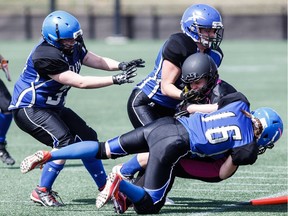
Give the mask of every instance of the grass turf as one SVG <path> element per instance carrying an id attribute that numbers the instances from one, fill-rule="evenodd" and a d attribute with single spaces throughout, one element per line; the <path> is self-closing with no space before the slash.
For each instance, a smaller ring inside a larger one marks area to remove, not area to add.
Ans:
<path id="1" fill-rule="evenodd" d="M 169 196 L 176 202 L 176 206 L 166 206 L 162 209 L 161 214 L 170 215 L 220 215 L 224 216 L 243 215 L 287 215 L 287 205 L 255 206 L 241 206 L 235 204 L 257 198 L 273 196 L 287 195 L 287 57 L 287 41 L 224 41 L 221 46 L 225 54 L 223 62 L 219 70 L 220 77 L 233 85 L 247 96 L 251 103 L 252 110 L 262 106 L 268 106 L 277 110 L 283 119 L 285 131 L 282 138 L 275 146 L 274 150 L 269 150 L 257 160 L 253 166 L 246 166 L 240 167 L 235 175 L 229 179 L 220 183 L 207 183 L 195 180 L 177 179 Z M 98 210 L 95 206 L 95 198 L 98 192 L 89 175 L 78 160 L 68 161 L 65 168 L 58 177 L 53 189 L 58 192 L 67 206 L 60 208 L 45 208 L 34 204 L 29 199 L 30 192 L 38 183 L 40 171 L 36 170 L 25 175 L 20 173 L 19 166 L 22 159 L 40 149 L 49 149 L 28 135 L 23 133 L 13 122 L 7 136 L 9 153 L 17 160 L 15 165 L 10 167 L 0 163 L 0 180 L 1 184 L 0 195 L 0 215 L 60 215 L 64 216 L 73 215 L 114 215 L 111 203 Z M 129 95 L 134 85 L 112 86 L 108 88 L 89 90 L 72 89 L 67 99 L 67 106 L 72 108 L 84 118 L 90 126 L 96 130 L 101 140 L 108 139 L 132 129 L 126 111 L 126 103 Z M 88 49 L 98 54 L 120 60 L 129 60 L 135 58 L 143 58 L 146 62 L 146 68 L 138 70 L 138 75 L 135 80 L 136 84 L 149 73 L 153 66 L 157 52 L 163 41 L 134 41 L 120 45 L 109 45 L 103 41 L 86 41 Z M 5 82 L 12 93 L 13 83 L 18 77 L 22 70 L 28 55 L 36 42 L 32 41 L 1 41 L 1 54 L 11 61 L 9 65 L 13 80 L 11 83 Z M 113 166 L 129 158 L 130 157 L 113 160 L 102 161 L 108 173 Z M 108 73 L 83 67 L 81 74 L 102 76 Z M 126 214 L 136 214 L 131 208 Z M 5 81 L 3 72 L 0 78 Z"/>

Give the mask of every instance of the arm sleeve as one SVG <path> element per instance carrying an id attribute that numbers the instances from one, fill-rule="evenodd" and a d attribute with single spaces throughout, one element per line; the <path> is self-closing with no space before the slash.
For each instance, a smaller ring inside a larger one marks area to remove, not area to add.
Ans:
<path id="1" fill-rule="evenodd" d="M 254 142 L 243 146 L 234 148 L 231 153 L 232 159 L 234 165 L 247 165 L 255 163 L 256 159 L 257 161 L 258 153 L 258 148 L 256 143 Z"/>

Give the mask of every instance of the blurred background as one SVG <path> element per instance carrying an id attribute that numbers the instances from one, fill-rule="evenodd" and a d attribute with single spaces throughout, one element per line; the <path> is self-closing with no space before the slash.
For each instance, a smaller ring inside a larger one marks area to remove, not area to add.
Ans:
<path id="1" fill-rule="evenodd" d="M 199 1 L 187 0 L 179 0 L 175 1 L 165 0 L 147 0 L 143 1 L 135 0 L 43 0 L 0 0 L 0 6 L 1 10 L 0 19 L 0 39 L 18 40 L 39 38 L 43 20 L 50 11 L 57 10 L 65 10 L 73 14 L 79 19 L 86 38 L 93 39 L 103 39 L 112 36 L 122 36 L 131 39 L 165 39 L 172 33 L 179 31 L 180 27 L 179 23 L 184 10 L 189 6 L 196 3 L 205 3 L 215 7 L 221 12 L 225 29 L 224 40 L 252 39 L 287 40 L 287 0 L 241 0 L 237 1 L 227 0 L 203 0 Z"/>

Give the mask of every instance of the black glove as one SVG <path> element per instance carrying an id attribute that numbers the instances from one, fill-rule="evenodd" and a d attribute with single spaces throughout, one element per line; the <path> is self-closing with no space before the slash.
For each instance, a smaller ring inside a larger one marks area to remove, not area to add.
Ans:
<path id="1" fill-rule="evenodd" d="M 196 104 L 203 103 L 203 101 L 205 98 L 205 96 L 200 93 L 196 91 L 191 89 L 190 91 L 186 86 L 182 91 L 181 95 L 180 96 L 181 100 L 183 100 L 190 103 L 194 103 Z"/>
<path id="2" fill-rule="evenodd" d="M 123 62 L 119 63 L 118 68 L 123 71 L 125 71 L 129 69 L 130 67 L 135 66 L 140 68 L 141 67 L 145 67 L 144 63 L 146 62 L 141 59 L 136 59 L 128 62 Z"/>
<path id="3" fill-rule="evenodd" d="M 113 84 L 118 84 L 120 85 L 126 83 L 132 83 L 135 81 L 131 80 L 129 80 L 137 75 L 136 70 L 137 72 L 137 69 L 135 65 L 128 68 L 128 69 L 123 71 L 123 72 L 116 75 L 112 76 L 113 80 Z"/>
<path id="4" fill-rule="evenodd" d="M 189 111 L 188 113 L 187 108 L 189 104 L 186 100 L 182 100 L 176 107 L 176 111 L 174 117 L 177 118 L 178 118 L 185 115 L 186 116 L 190 115 L 189 114 Z"/>

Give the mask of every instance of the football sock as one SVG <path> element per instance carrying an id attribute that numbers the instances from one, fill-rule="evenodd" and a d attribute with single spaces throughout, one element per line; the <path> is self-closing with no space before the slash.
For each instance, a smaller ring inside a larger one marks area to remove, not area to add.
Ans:
<path id="1" fill-rule="evenodd" d="M 49 162 L 45 164 L 42 170 L 41 179 L 40 177 L 40 182 L 39 186 L 47 188 L 49 190 L 51 189 L 53 184 L 61 170 L 63 169 L 64 165 L 65 164 L 57 164 L 53 162 Z"/>
<path id="2" fill-rule="evenodd" d="M 93 158 L 82 159 L 82 161 L 84 165 L 92 177 L 96 184 L 97 184 L 98 188 L 102 188 L 106 183 L 107 174 L 106 176 L 106 174 L 101 160 L 97 159 L 95 157 Z"/>
<path id="3" fill-rule="evenodd" d="M 59 159 L 80 159 L 91 158 L 95 158 L 98 151 L 99 146 L 98 142 L 94 141 L 82 141 L 84 142 L 80 142 L 69 145 L 62 148 L 58 150 L 54 151 L 51 152 L 51 159 L 48 161 L 51 161 Z"/>
<path id="4" fill-rule="evenodd" d="M 6 114 L 0 113 L 0 143 L 1 143 L 5 142 L 6 138 L 6 135 L 11 123 L 12 119 L 12 114 Z"/>
<path id="5" fill-rule="evenodd" d="M 143 169 L 140 165 L 137 159 L 137 154 L 135 157 L 134 155 L 131 159 L 124 163 L 123 164 L 120 171 L 121 171 L 121 174 L 125 176 L 132 176 L 137 172 L 143 170 Z"/>
<path id="6" fill-rule="evenodd" d="M 122 180 L 119 185 L 119 190 L 123 193 L 130 199 L 132 203 L 136 203 L 140 201 L 145 195 L 145 190 L 141 187 L 128 182 L 129 181 Z"/>

